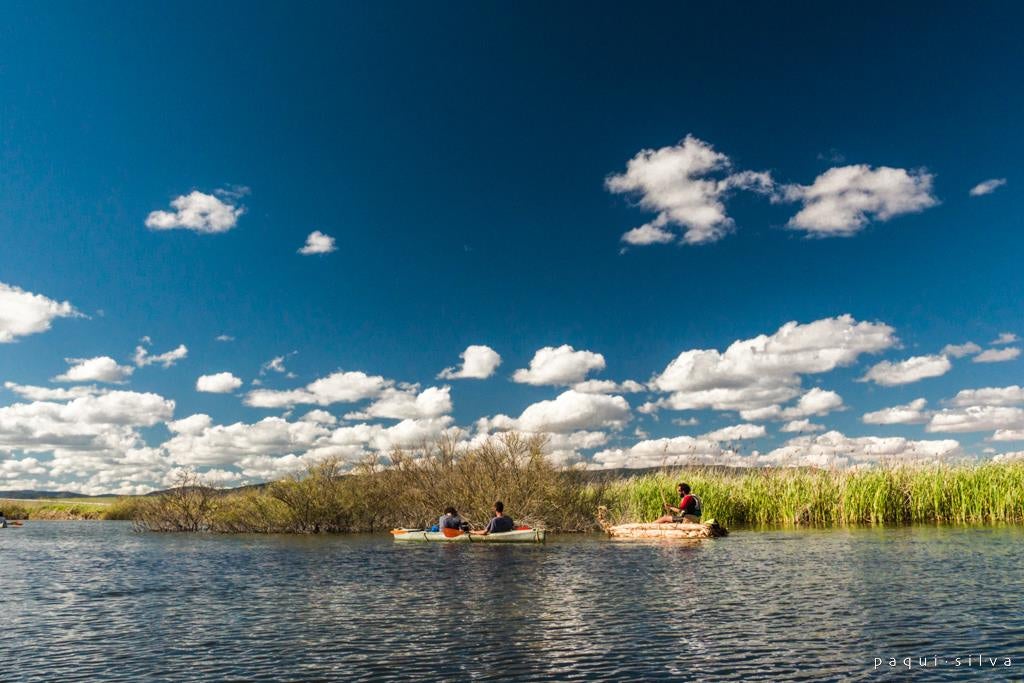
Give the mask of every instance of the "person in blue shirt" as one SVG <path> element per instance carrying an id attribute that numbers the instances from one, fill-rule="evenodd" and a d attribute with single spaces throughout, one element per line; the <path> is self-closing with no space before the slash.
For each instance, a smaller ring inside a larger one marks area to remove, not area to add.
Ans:
<path id="1" fill-rule="evenodd" d="M 7 520 L 4 515 L 4 514 L 1 510 L 0 513 L 0 528 L 7 528 L 8 524 Z"/>
<path id="2" fill-rule="evenodd" d="M 465 524 L 464 520 L 459 515 L 454 507 L 450 506 L 445 509 L 445 510 L 443 515 L 439 518 L 438 525 L 438 530 L 442 531 L 447 528 L 452 529 L 461 530 Z"/>
<path id="3" fill-rule="evenodd" d="M 494 515 L 488 523 L 484 530 L 480 531 L 471 531 L 471 535 L 487 535 L 491 533 L 503 533 L 513 531 L 515 527 L 513 519 L 511 517 L 504 514 L 504 507 L 502 501 L 496 501 L 493 508 Z"/>

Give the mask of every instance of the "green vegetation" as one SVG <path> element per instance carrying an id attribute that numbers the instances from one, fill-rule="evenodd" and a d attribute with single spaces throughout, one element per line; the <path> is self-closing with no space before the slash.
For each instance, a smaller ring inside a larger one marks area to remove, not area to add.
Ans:
<path id="1" fill-rule="evenodd" d="M 635 476 L 557 469 L 543 457 L 544 441 L 508 434 L 470 450 L 459 450 L 454 441 L 443 441 L 417 457 L 401 451 L 390 454 L 388 467 L 368 462 L 351 474 L 342 474 L 338 461 L 328 461 L 311 468 L 305 475 L 284 479 L 260 489 L 224 493 L 204 486 L 193 476 L 162 496 L 135 500 L 132 516 L 137 527 L 144 530 L 285 533 L 380 531 L 395 527 L 429 525 L 447 505 L 456 505 L 465 517 L 480 526 L 488 519 L 491 503 L 501 498 L 515 519 L 562 532 L 597 530 L 595 516 L 598 506 L 605 505 L 613 522 L 651 520 L 661 514 L 662 502 L 674 502 L 675 483 L 686 480 L 704 501 L 704 515 L 728 526 L 836 526 L 869 524 L 938 523 L 992 523 L 1024 521 L 1024 464 L 893 467 L 855 470 L 683 468 Z"/>
<path id="2" fill-rule="evenodd" d="M 661 495 L 670 496 L 676 481 L 687 481 L 703 501 L 705 518 L 713 518 L 726 525 L 757 526 L 836 526 L 870 524 L 944 523 L 995 523 L 1024 521 L 1024 463 L 979 465 L 890 467 L 850 470 L 784 469 L 720 470 L 692 468 L 616 481 L 604 491 L 609 509 L 629 519 L 651 519 L 660 512 Z"/>
<path id="3" fill-rule="evenodd" d="M 134 518 L 136 509 L 141 499 L 135 497 L 81 498 L 34 500 L 0 499 L 0 509 L 8 519 L 69 520 L 129 520 Z"/>

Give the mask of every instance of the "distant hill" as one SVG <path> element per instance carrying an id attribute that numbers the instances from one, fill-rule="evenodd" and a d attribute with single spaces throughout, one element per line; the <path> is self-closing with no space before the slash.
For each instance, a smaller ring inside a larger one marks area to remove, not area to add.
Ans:
<path id="1" fill-rule="evenodd" d="M 74 498 L 81 498 L 104 497 L 102 496 L 92 496 L 76 492 L 62 491 L 15 490 L 0 490 L 0 498 L 5 499 L 51 499 Z"/>
<path id="2" fill-rule="evenodd" d="M 118 495 L 113 493 L 90 495 L 76 492 L 64 491 L 18 490 L 0 490 L 0 499 L 18 500 L 35 499 L 107 498 Z M 232 489 L 223 489 L 224 493 L 233 492 L 239 492 L 252 489 L 260 489 L 266 486 L 266 483 L 246 485 Z M 154 491 L 144 495 L 146 496 L 156 496 L 166 493 L 172 489 Z"/>

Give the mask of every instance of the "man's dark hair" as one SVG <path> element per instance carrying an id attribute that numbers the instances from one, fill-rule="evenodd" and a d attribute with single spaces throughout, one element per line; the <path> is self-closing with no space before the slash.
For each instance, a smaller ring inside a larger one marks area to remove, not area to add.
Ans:
<path id="1" fill-rule="evenodd" d="M 678 483 L 678 488 L 682 489 L 683 493 L 686 494 L 690 494 L 691 492 L 691 487 L 686 483 L 680 483 L 679 485 Z"/>
<path id="2" fill-rule="evenodd" d="M 445 507 L 444 513 L 447 514 L 456 515 L 457 513 L 456 509 L 454 507 L 450 506 L 446 508 Z"/>
<path id="3" fill-rule="evenodd" d="M 498 501 L 494 503 L 494 508 L 498 513 L 503 513 L 504 506 L 502 501 Z"/>

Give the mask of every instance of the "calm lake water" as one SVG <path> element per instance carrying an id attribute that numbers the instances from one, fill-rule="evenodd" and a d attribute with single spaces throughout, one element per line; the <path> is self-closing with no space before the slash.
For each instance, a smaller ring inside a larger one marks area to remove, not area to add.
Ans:
<path id="1" fill-rule="evenodd" d="M 18 530 L 0 530 L 0 630 L 0 681 L 383 680 L 863 680 L 902 676 L 909 656 L 914 679 L 1024 679 L 1024 530 L 1017 528 L 913 528 L 862 530 L 737 532 L 725 539 L 688 544 L 615 542 L 596 535 L 555 537 L 543 546 L 396 544 L 388 536 L 276 537 L 138 534 L 121 522 L 33 522 Z"/>

